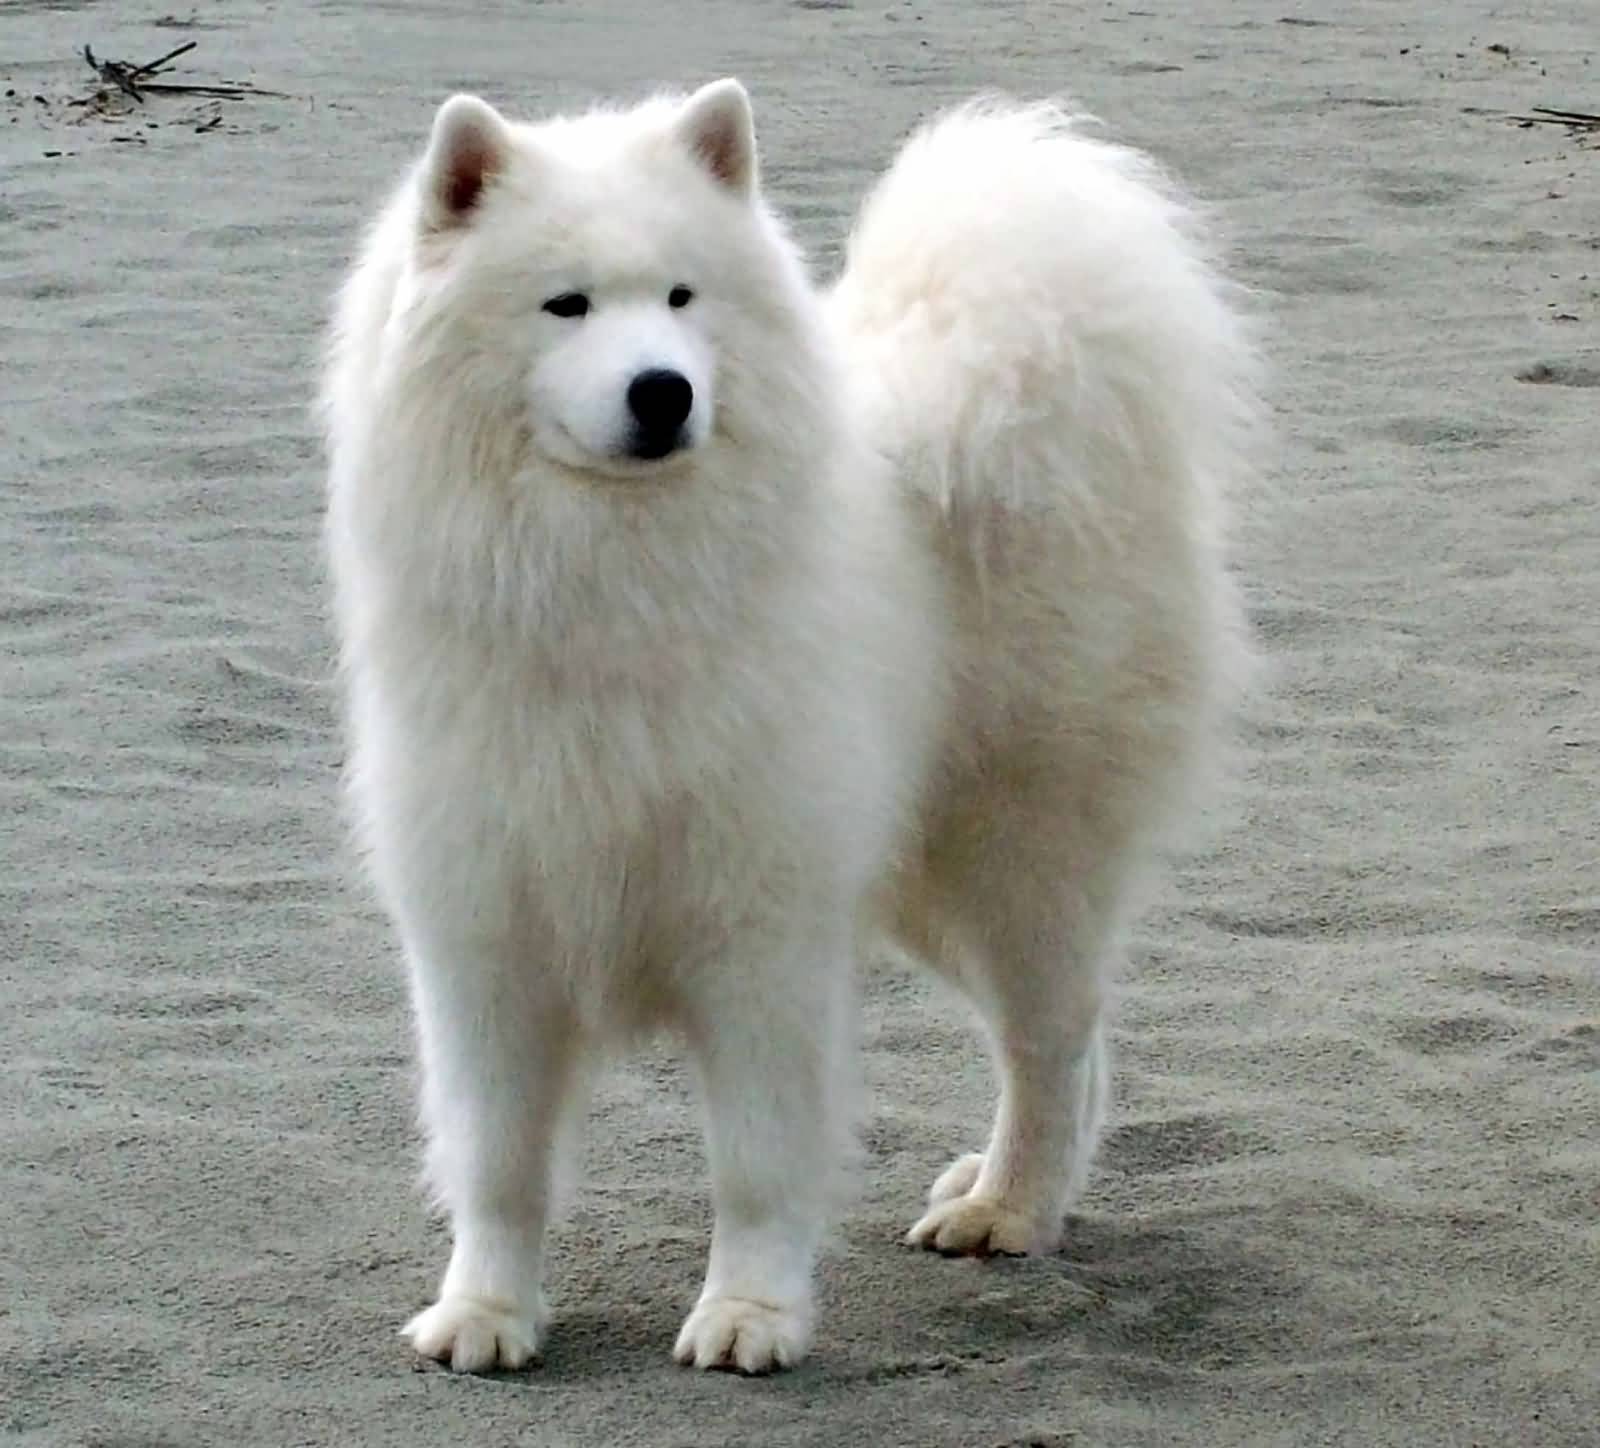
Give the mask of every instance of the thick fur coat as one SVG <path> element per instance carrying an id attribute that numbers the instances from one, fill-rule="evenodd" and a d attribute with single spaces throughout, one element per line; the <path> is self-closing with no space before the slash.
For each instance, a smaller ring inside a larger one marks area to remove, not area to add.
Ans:
<path id="1" fill-rule="evenodd" d="M 361 841 L 408 960 L 421 1057 L 431 1179 L 453 1225 L 454 1249 L 436 1301 L 407 1327 L 416 1349 L 467 1371 L 522 1366 L 544 1337 L 543 1246 L 558 1158 L 596 1063 L 637 1035 L 666 1028 L 685 1042 L 701 1083 L 716 1220 L 705 1286 L 676 1343 L 680 1361 L 760 1371 L 796 1362 L 812 1333 L 811 1273 L 846 1138 L 854 962 L 879 931 L 966 990 L 991 1034 L 1000 1092 L 988 1145 L 943 1174 L 910 1240 L 945 1252 L 1025 1252 L 1050 1247 L 1089 1161 L 1106 1104 L 1103 991 L 1140 878 L 1214 755 L 1245 652 L 1223 553 L 1222 498 L 1246 472 L 1254 413 L 1251 350 L 1191 213 L 1148 163 L 1051 105 L 973 104 L 915 135 L 864 206 L 838 286 L 822 293 L 760 194 L 749 100 L 733 81 L 682 99 L 522 126 L 467 96 L 444 105 L 425 154 L 378 220 L 340 300 L 324 396 L 331 457 L 328 526 L 352 748 L 350 787 Z"/>

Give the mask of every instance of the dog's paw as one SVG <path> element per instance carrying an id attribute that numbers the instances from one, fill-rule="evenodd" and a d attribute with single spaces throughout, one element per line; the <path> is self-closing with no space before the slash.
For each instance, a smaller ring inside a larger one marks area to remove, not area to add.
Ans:
<path id="1" fill-rule="evenodd" d="M 734 1297 L 714 1297 L 698 1304 L 683 1325 L 673 1352 L 677 1362 L 700 1369 L 726 1369 L 754 1375 L 795 1366 L 803 1357 L 809 1344 L 810 1328 L 807 1312 Z"/>
<path id="2" fill-rule="evenodd" d="M 444 1298 L 413 1318 L 401 1331 L 419 1355 L 445 1363 L 456 1373 L 480 1373 L 523 1368 L 538 1358 L 543 1334 L 542 1314 L 533 1317 L 516 1311 L 504 1302 L 460 1296 Z"/>
<path id="3" fill-rule="evenodd" d="M 964 1195 L 937 1201 L 911 1229 L 906 1240 L 911 1245 L 950 1255 L 988 1256 L 993 1255 L 1024 1255 L 1041 1250 L 1047 1244 L 1033 1217 L 1011 1209 L 995 1198 Z"/>
<path id="4" fill-rule="evenodd" d="M 932 1206 L 968 1195 L 975 1184 L 985 1160 L 983 1153 L 975 1152 L 957 1157 L 940 1175 L 934 1182 L 928 1193 L 928 1202 Z"/>

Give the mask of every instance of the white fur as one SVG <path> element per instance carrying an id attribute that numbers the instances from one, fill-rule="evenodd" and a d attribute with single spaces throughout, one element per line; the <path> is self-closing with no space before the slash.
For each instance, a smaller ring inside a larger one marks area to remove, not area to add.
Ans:
<path id="1" fill-rule="evenodd" d="M 758 1372 L 797 1361 L 811 1335 L 811 1268 L 844 1144 L 853 969 L 864 927 L 881 927 L 968 992 L 990 1029 L 1002 1089 L 989 1147 L 945 1172 L 910 1240 L 950 1252 L 1046 1249 L 1088 1164 L 1106 1104 L 1101 997 L 1137 879 L 1215 744 L 1242 649 L 1221 550 L 1221 489 L 1244 471 L 1252 408 L 1250 353 L 1187 212 L 1141 158 L 1092 138 L 1057 108 L 993 104 L 956 111 L 914 137 L 865 208 L 840 285 L 823 298 L 757 191 L 754 139 L 743 89 L 724 81 L 688 99 L 522 127 L 460 97 L 442 111 L 428 153 L 380 219 L 341 299 L 325 396 L 331 451 L 329 530 L 353 747 L 350 782 L 361 837 L 411 966 L 432 1179 L 454 1225 L 454 1250 L 435 1304 L 407 1327 L 416 1349 L 466 1371 L 523 1365 L 546 1330 L 541 1257 L 556 1159 L 594 1062 L 639 1033 L 667 1027 L 688 1044 L 704 1094 L 716 1220 L 705 1287 L 676 1344 L 680 1361 Z M 655 366 L 680 371 L 695 391 L 682 449 L 656 462 L 626 455 L 628 379 Z M 541 303 L 577 291 L 591 299 L 585 318 L 552 318 Z"/>

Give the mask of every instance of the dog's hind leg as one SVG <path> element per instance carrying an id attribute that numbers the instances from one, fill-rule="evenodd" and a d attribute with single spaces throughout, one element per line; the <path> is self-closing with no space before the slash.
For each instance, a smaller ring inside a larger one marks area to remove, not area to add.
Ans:
<path id="1" fill-rule="evenodd" d="M 1130 869 L 1125 855 L 1114 848 L 1097 860 L 1070 857 L 1057 845 L 1031 858 L 1000 847 L 963 874 L 952 902 L 951 924 L 962 945 L 936 964 L 971 997 L 987 1027 L 999 1077 L 999 1098 L 986 1150 L 959 1158 L 934 1182 L 929 1209 L 907 1235 L 910 1243 L 949 1254 L 1021 1254 L 1054 1248 L 1065 1212 L 1084 1182 L 1103 1121 L 1109 1092 L 1103 1018 L 1105 981 L 1117 951 Z M 1033 820 L 1040 843 L 1063 830 L 1060 818 Z M 1012 817 L 1005 833 L 1013 836 L 1019 822 Z"/>

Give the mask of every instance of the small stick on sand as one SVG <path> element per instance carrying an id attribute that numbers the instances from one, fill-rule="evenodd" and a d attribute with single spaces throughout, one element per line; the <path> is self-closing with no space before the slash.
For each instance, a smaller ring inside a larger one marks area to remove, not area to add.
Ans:
<path id="1" fill-rule="evenodd" d="M 1563 110 L 1537 106 L 1531 108 L 1537 115 L 1573 124 L 1600 127 L 1600 114 Z"/>
<path id="2" fill-rule="evenodd" d="M 190 41 L 170 51 L 156 60 L 147 64 L 133 69 L 131 74 L 138 76 L 153 75 L 177 57 L 197 47 L 198 41 Z"/>
<path id="3" fill-rule="evenodd" d="M 155 81 L 147 78 L 157 74 L 174 59 L 195 48 L 198 42 L 191 40 L 146 65 L 136 66 L 120 61 L 98 61 L 88 43 L 83 48 L 84 59 L 104 82 L 115 86 L 143 105 L 145 93 L 168 94 L 191 94 L 233 99 L 249 97 L 288 98 L 287 94 L 256 87 L 247 83 L 233 83 L 217 85 Z"/>
<path id="4" fill-rule="evenodd" d="M 149 93 L 162 94 L 193 94 L 227 98 L 261 97 L 272 98 L 291 98 L 285 93 L 259 88 L 243 83 L 222 85 L 170 83 L 141 83 L 141 89 Z"/>
<path id="5" fill-rule="evenodd" d="M 1539 124 L 1561 125 L 1571 130 L 1589 131 L 1600 130 L 1600 114 L 1561 110 L 1544 107 L 1531 107 L 1533 114 L 1513 115 L 1509 117 L 1523 127 Z"/>
<path id="6" fill-rule="evenodd" d="M 98 62 L 90 46 L 85 44 L 83 54 L 86 61 L 102 80 L 118 88 L 142 105 L 144 99 L 134 79 L 136 72 L 124 63 L 114 61 Z"/>

